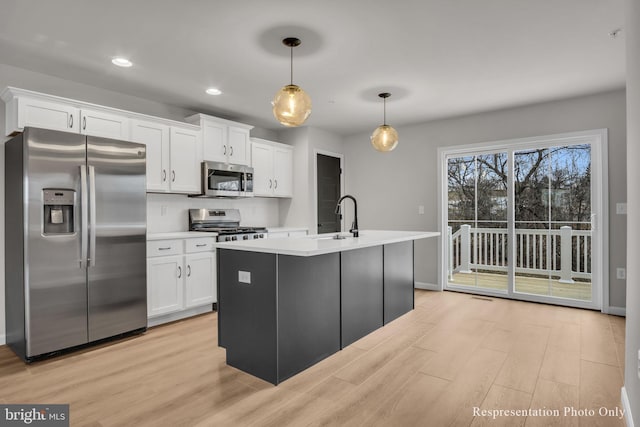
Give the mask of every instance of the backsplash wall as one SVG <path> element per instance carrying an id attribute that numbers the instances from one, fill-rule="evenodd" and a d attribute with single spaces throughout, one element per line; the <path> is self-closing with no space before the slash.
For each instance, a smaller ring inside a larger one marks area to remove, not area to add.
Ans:
<path id="1" fill-rule="evenodd" d="M 241 218 L 241 225 L 252 226 L 279 226 L 279 208 L 278 199 L 262 198 L 227 199 L 207 198 L 191 198 L 185 195 L 171 194 L 147 193 L 147 233 L 175 232 L 188 231 L 188 209 L 193 208 L 224 209 L 235 208 L 240 210 Z"/>

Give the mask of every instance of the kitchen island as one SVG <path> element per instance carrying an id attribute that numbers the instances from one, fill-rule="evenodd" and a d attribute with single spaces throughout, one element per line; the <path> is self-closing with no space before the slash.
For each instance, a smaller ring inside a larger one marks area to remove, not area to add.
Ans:
<path id="1" fill-rule="evenodd" d="M 357 238 L 347 234 L 340 234 L 341 239 L 334 239 L 332 235 L 309 236 L 285 239 L 265 239 L 218 243 L 218 274 L 219 346 L 226 348 L 228 364 L 272 383 L 277 384 L 314 364 L 414 308 L 414 263 L 413 244 L 415 240 L 439 236 L 437 232 L 363 230 Z"/>

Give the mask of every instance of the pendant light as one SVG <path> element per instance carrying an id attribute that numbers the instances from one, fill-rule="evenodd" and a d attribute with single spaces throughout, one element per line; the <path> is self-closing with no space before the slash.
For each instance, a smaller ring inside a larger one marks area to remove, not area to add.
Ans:
<path id="1" fill-rule="evenodd" d="M 394 128 L 386 124 L 386 99 L 392 95 L 389 93 L 380 93 L 378 96 L 383 99 L 383 109 L 384 113 L 383 124 L 375 129 L 371 136 L 371 143 L 376 150 L 383 152 L 388 152 L 394 150 L 398 143 L 398 133 Z"/>
<path id="2" fill-rule="evenodd" d="M 291 48 L 291 83 L 281 88 L 277 93 L 272 101 L 273 109 L 273 113 L 276 119 L 282 124 L 289 127 L 294 127 L 302 125 L 307 119 L 311 112 L 311 100 L 307 93 L 301 88 L 293 83 L 293 48 L 299 46 L 301 43 L 300 39 L 293 37 L 289 37 L 282 40 L 283 44 Z"/>

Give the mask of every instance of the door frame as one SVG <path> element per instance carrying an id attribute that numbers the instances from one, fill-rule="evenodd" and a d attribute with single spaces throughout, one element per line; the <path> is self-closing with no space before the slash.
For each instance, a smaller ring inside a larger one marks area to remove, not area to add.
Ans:
<path id="1" fill-rule="evenodd" d="M 318 181 L 317 172 L 317 159 L 319 154 L 340 159 L 340 167 L 342 172 L 340 175 L 340 194 L 344 196 L 345 190 L 345 174 L 344 155 L 339 153 L 329 151 L 315 148 L 313 156 L 313 213 L 314 222 L 313 223 L 313 233 L 309 234 L 318 234 L 318 230 L 317 226 L 318 222 L 317 205 L 317 199 L 318 195 L 317 186 Z M 340 226 L 341 230 L 344 230 L 344 215 L 340 222 Z"/>
<path id="2" fill-rule="evenodd" d="M 607 128 L 540 136 L 443 147 L 437 148 L 438 164 L 438 221 L 440 234 L 440 250 L 438 254 L 439 276 L 438 290 L 448 289 L 448 256 L 447 220 L 448 192 L 446 186 L 448 181 L 446 176 L 448 156 L 493 153 L 499 151 L 507 152 L 510 158 L 513 158 L 513 152 L 529 147 L 535 142 L 539 148 L 586 143 L 591 144 L 592 186 L 592 212 L 596 213 L 595 220 L 592 226 L 593 233 L 592 258 L 592 285 L 598 281 L 601 287 L 599 293 L 592 293 L 593 300 L 587 303 L 575 300 L 519 293 L 512 290 L 513 278 L 509 275 L 508 292 L 475 289 L 456 286 L 454 290 L 514 299 L 552 304 L 558 304 L 562 300 L 562 305 L 600 310 L 604 313 L 609 313 L 609 207 L 608 190 L 608 132 Z M 508 173 L 512 180 L 512 170 Z M 512 194 L 509 201 L 513 203 Z"/>

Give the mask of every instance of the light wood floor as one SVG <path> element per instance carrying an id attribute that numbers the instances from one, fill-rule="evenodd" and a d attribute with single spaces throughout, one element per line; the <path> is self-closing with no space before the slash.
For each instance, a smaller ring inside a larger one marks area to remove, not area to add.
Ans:
<path id="1" fill-rule="evenodd" d="M 620 407 L 624 346 L 624 319 L 590 311 L 500 299 L 486 300 L 459 293 L 416 291 L 416 309 L 276 387 L 226 365 L 224 350 L 216 346 L 216 313 L 150 329 L 145 335 L 28 366 L 18 360 L 5 345 L 0 347 L 0 403 L 69 403 L 73 426 L 304 426 L 308 425 L 417 426 L 479 426 L 483 425 L 570 426 L 623 426 L 623 421 L 610 417 L 500 417 L 493 419 L 474 415 L 473 406 L 485 409 L 592 409 Z"/>
<path id="2" fill-rule="evenodd" d="M 517 275 L 515 288 L 516 292 L 538 295 L 547 295 L 562 298 L 566 298 L 590 301 L 592 297 L 591 292 L 591 282 L 576 282 L 572 284 L 562 283 L 557 280 L 550 280 L 547 278 L 530 277 L 521 275 Z M 484 273 L 454 273 L 450 283 L 481 288 L 500 290 L 506 291 L 508 282 L 506 274 Z"/>

